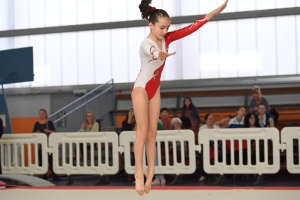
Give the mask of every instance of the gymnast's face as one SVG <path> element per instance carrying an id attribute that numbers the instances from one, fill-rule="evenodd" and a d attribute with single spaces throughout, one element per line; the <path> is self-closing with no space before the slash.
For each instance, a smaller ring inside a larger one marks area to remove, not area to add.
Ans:
<path id="1" fill-rule="evenodd" d="M 158 22 L 154 23 L 156 24 L 149 23 L 149 26 L 153 35 L 158 39 L 163 39 L 166 34 L 167 33 L 170 26 L 171 21 L 170 18 L 166 17 L 158 17 Z"/>

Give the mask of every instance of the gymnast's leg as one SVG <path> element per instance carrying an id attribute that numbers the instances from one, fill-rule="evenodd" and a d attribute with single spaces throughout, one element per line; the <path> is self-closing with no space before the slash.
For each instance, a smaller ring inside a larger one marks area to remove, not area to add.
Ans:
<path id="1" fill-rule="evenodd" d="M 149 103 L 148 96 L 145 89 L 140 87 L 138 87 L 133 90 L 131 94 L 134 112 L 135 114 L 137 125 L 137 132 L 135 141 L 134 146 L 134 152 L 136 168 L 135 178 L 136 180 L 136 190 L 140 196 L 143 196 L 144 192 L 144 184 L 143 163 L 143 158 L 144 146 L 147 138 L 148 122 L 148 113 Z"/>
<path id="2" fill-rule="evenodd" d="M 161 107 L 160 98 L 160 88 L 158 88 L 154 96 L 154 97 L 149 100 L 148 123 L 148 132 L 146 140 L 146 149 L 147 159 L 148 169 L 145 173 L 145 174 L 147 178 L 145 185 L 145 194 L 149 193 L 151 189 L 152 180 L 154 175 L 154 168 L 156 153 L 156 145 L 155 147 L 156 141 L 157 131 L 157 127 L 160 111 L 160 105 Z"/>

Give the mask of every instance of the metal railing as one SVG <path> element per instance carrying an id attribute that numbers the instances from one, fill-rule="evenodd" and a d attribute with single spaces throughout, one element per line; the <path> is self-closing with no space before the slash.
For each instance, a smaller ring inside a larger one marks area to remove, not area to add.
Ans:
<path id="1" fill-rule="evenodd" d="M 111 109 L 113 109 L 115 104 L 114 89 L 114 82 L 112 78 L 111 80 L 97 87 L 78 99 L 55 112 L 50 115 L 49 117 L 53 122 L 56 126 L 56 131 L 63 132 L 72 132 L 80 130 L 81 125 L 85 120 L 85 115 L 87 111 L 92 111 L 95 119 L 101 119 L 107 115 Z"/>

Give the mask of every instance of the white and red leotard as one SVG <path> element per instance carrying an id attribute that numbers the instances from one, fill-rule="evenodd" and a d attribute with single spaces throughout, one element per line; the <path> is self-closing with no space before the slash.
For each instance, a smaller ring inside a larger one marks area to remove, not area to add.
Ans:
<path id="1" fill-rule="evenodd" d="M 140 47 L 141 69 L 139 74 L 135 82 L 132 87 L 131 91 L 138 87 L 144 88 L 146 90 L 149 100 L 152 99 L 160 85 L 161 74 L 164 68 L 165 62 L 158 59 L 158 55 L 160 51 L 164 52 L 168 52 L 169 44 L 172 42 L 182 38 L 194 32 L 206 23 L 208 22 L 206 18 L 203 17 L 197 20 L 192 24 L 188 26 L 181 29 L 170 32 L 168 32 L 162 40 L 162 49 L 160 49 L 155 42 L 148 38 L 143 41 Z"/>

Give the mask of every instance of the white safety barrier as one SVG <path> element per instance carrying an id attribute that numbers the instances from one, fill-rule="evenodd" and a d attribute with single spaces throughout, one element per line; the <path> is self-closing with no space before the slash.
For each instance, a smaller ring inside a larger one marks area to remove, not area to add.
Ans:
<path id="1" fill-rule="evenodd" d="M 114 132 L 72 132 L 68 133 L 52 133 L 49 137 L 49 147 L 52 148 L 53 158 L 53 169 L 55 173 L 60 174 L 65 174 L 69 175 L 76 174 L 97 174 L 101 175 L 110 174 L 116 174 L 119 169 L 119 156 L 118 135 Z M 83 155 L 80 155 L 82 150 Z M 61 149 L 61 155 L 59 154 Z"/>
<path id="2" fill-rule="evenodd" d="M 285 127 L 287 128 L 283 128 L 281 132 L 281 142 L 286 145 L 286 156 L 287 170 L 291 173 L 300 173 L 300 167 L 299 163 L 300 159 L 300 147 L 299 149 L 300 141 L 300 127 Z"/>
<path id="3" fill-rule="evenodd" d="M 157 163 L 155 167 L 155 174 L 189 174 L 193 173 L 196 169 L 196 158 L 195 151 L 199 151 L 200 147 L 195 145 L 195 138 L 194 133 L 190 130 L 166 130 L 162 131 L 158 131 L 156 139 L 157 159 Z M 134 159 L 132 151 L 136 135 L 136 131 L 125 131 L 120 134 L 120 144 L 124 149 L 125 165 L 125 169 L 128 174 L 135 174 L 135 165 L 131 165 L 131 161 Z M 143 167 L 145 171 L 147 169 L 145 151 L 144 152 L 144 159 L 143 161 L 144 165 Z M 188 161 L 185 160 L 188 158 Z"/>
<path id="4" fill-rule="evenodd" d="M 7 134 L 3 135 L 0 141 L 1 162 L 3 174 L 31 174 L 29 175 L 38 174 L 45 174 L 48 169 L 47 142 L 47 138 L 45 134 L 37 133 L 39 134 Z M 42 162 L 39 164 L 39 157 Z"/>
<path id="5" fill-rule="evenodd" d="M 207 173 L 216 174 L 260 174 L 273 174 L 278 172 L 280 168 L 280 162 L 279 151 L 281 148 L 279 141 L 279 131 L 275 128 L 267 128 L 263 129 L 257 128 L 241 128 L 239 129 L 204 129 L 200 131 L 198 135 L 199 143 L 203 145 L 203 151 L 204 169 Z M 236 153 L 233 149 L 237 149 Z M 272 155 L 272 159 L 268 157 Z M 245 150 L 242 149 L 244 145 Z"/>

